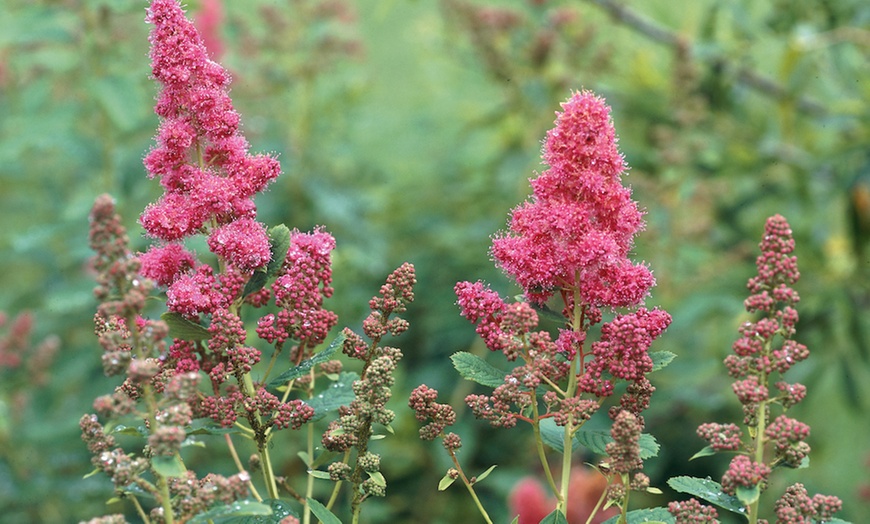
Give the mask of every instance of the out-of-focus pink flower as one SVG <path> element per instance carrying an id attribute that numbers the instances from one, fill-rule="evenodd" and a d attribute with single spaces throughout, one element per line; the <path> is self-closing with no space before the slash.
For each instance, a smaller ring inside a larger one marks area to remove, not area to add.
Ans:
<path id="1" fill-rule="evenodd" d="M 576 93 L 562 105 L 564 112 L 557 114 L 556 127 L 548 132 L 543 151 L 543 159 L 550 167 L 531 182 L 534 194 L 531 200 L 514 209 L 508 230 L 494 238 L 492 253 L 498 264 L 524 288 L 527 298 L 542 303 L 557 289 L 578 289 L 584 302 L 595 307 L 633 307 L 641 303 L 654 283 L 652 273 L 644 264 L 634 264 L 627 258 L 635 235 L 643 226 L 642 214 L 631 197 L 630 189 L 620 183 L 627 166 L 617 148 L 617 140 L 607 106 L 602 99 L 587 91 Z"/>
<path id="2" fill-rule="evenodd" d="M 200 10 L 197 14 L 194 22 L 201 35 L 205 45 L 212 57 L 218 58 L 224 53 L 224 46 L 222 38 L 220 34 L 220 27 L 224 19 L 223 6 L 221 0 L 202 0 Z"/>
<path id="3" fill-rule="evenodd" d="M 577 467 L 572 469 L 568 494 L 569 500 L 567 518 L 569 524 L 585 524 L 607 485 L 606 479 L 601 475 L 587 468 Z M 543 485 L 532 477 L 523 477 L 514 487 L 507 498 L 511 515 L 519 515 L 519 524 L 537 524 L 556 508 L 556 498 L 548 495 Z M 601 511 L 592 519 L 591 524 L 599 524 L 618 513 L 617 507 Z"/>

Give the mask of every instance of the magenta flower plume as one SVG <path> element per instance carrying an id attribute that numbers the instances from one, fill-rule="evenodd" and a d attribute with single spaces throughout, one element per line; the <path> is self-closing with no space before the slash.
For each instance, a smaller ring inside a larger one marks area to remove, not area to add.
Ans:
<path id="1" fill-rule="evenodd" d="M 651 272 L 644 264 L 634 264 L 627 258 L 635 234 L 643 228 L 642 214 L 631 197 L 630 189 L 621 184 L 621 176 L 626 170 L 625 162 L 617 148 L 617 138 L 604 100 L 587 91 L 576 93 L 562 105 L 564 111 L 558 114 L 555 128 L 548 132 L 543 151 L 543 160 L 551 167 L 530 182 L 534 192 L 533 199 L 514 209 L 508 230 L 494 238 L 492 252 L 497 263 L 523 287 L 529 300 L 542 303 L 558 289 L 579 289 L 583 302 L 595 307 L 633 307 L 641 303 L 655 282 Z"/>
<path id="2" fill-rule="evenodd" d="M 265 228 L 256 221 L 256 207 L 252 198 L 280 174 L 280 166 L 277 160 L 267 155 L 249 155 L 247 142 L 239 132 L 240 116 L 234 109 L 228 94 L 229 75 L 221 66 L 210 60 L 202 39 L 176 0 L 153 0 L 145 18 L 154 26 L 150 34 L 152 74 L 163 86 L 154 111 L 162 118 L 155 145 L 143 161 L 150 177 L 159 177 L 165 192 L 159 201 L 147 207 L 141 217 L 141 223 L 149 235 L 165 242 L 176 242 L 198 233 L 210 233 L 209 246 L 221 259 L 243 271 L 249 271 L 267 264 L 270 258 L 268 237 Z M 187 259 L 174 248 L 162 255 L 145 258 L 143 271 L 154 275 L 163 284 L 176 280 L 177 276 L 166 272 L 173 265 L 180 271 L 188 268 Z"/>

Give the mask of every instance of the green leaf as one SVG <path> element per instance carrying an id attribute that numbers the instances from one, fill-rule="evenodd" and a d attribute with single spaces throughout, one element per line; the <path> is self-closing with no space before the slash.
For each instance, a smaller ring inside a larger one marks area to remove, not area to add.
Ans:
<path id="1" fill-rule="evenodd" d="M 717 451 L 708 445 L 696 453 L 689 459 L 690 461 L 699 458 L 706 456 L 710 456 L 715 455 Z"/>
<path id="2" fill-rule="evenodd" d="M 381 472 L 378 471 L 374 472 L 370 472 L 369 477 L 373 480 L 376 485 L 384 487 L 386 486 L 386 482 L 385 478 Z"/>
<path id="3" fill-rule="evenodd" d="M 466 352 L 457 352 L 450 356 L 452 363 L 460 375 L 464 378 L 486 386 L 495 388 L 503 384 L 507 373 L 491 365 L 481 358 L 473 354 Z"/>
<path id="4" fill-rule="evenodd" d="M 655 508 L 648 508 L 629 511 L 626 516 L 626 520 L 628 524 L 674 524 L 676 520 L 674 516 L 670 514 L 666 508 L 660 507 Z M 604 524 L 615 524 L 621 516 L 617 515 L 607 520 Z"/>
<path id="5" fill-rule="evenodd" d="M 760 496 L 760 487 L 756 484 L 750 488 L 743 486 L 736 486 L 735 493 L 737 497 L 745 506 L 749 506 L 757 501 Z"/>
<path id="6" fill-rule="evenodd" d="M 211 335 L 207 329 L 201 325 L 185 318 L 177 312 L 166 311 L 161 315 L 161 319 L 166 322 L 169 328 L 169 335 L 173 338 L 190 341 L 200 341 L 210 339 Z"/>
<path id="7" fill-rule="evenodd" d="M 685 476 L 680 476 L 671 478 L 667 482 L 670 487 L 676 491 L 689 494 L 700 498 L 704 500 L 729 511 L 743 515 L 747 514 L 744 506 L 738 498 L 724 493 L 720 484 L 710 479 L 703 479 Z"/>
<path id="8" fill-rule="evenodd" d="M 355 396 L 352 386 L 355 381 L 359 379 L 359 375 L 354 372 L 342 372 L 337 381 L 332 383 L 323 391 L 305 402 L 316 411 L 312 420 L 316 421 L 321 419 L 330 412 L 337 410 L 342 406 L 348 406 L 354 400 Z"/>
<path id="9" fill-rule="evenodd" d="M 269 382 L 268 387 L 275 388 L 283 385 L 295 379 L 307 374 L 314 366 L 328 361 L 333 354 L 341 347 L 346 337 L 342 331 L 332 342 L 328 347 L 293 368 L 291 368 Z"/>
<path id="10" fill-rule="evenodd" d="M 601 455 L 606 455 L 606 445 L 614 440 L 608 431 L 603 431 L 581 430 L 575 436 L 576 441 L 581 444 L 594 453 Z M 657 456 L 661 446 L 651 434 L 642 434 L 638 443 L 640 447 L 640 457 L 645 460 Z"/>
<path id="11" fill-rule="evenodd" d="M 171 456 L 155 456 L 151 458 L 151 465 L 153 470 L 160 475 L 164 477 L 183 477 L 187 471 L 178 453 Z"/>
<path id="12" fill-rule="evenodd" d="M 439 481 L 438 488 L 439 491 L 443 491 L 445 490 L 456 481 L 458 477 L 451 478 L 449 474 L 445 474 L 445 476 Z"/>
<path id="13" fill-rule="evenodd" d="M 239 433 L 239 430 L 231 427 L 227 428 L 222 426 L 210 418 L 200 418 L 192 420 L 190 424 L 185 429 L 186 435 L 218 435 Z"/>
<path id="14" fill-rule="evenodd" d="M 254 271 L 246 284 L 242 294 L 245 297 L 262 289 L 270 279 L 276 276 L 280 271 L 285 261 L 291 243 L 290 232 L 288 228 L 283 223 L 270 229 L 268 233 L 269 237 L 271 258 L 267 266 Z"/>
<path id="15" fill-rule="evenodd" d="M 341 524 L 341 522 L 334 514 L 318 501 L 312 498 L 307 498 L 308 505 L 312 513 L 324 524 Z"/>
<path id="16" fill-rule="evenodd" d="M 677 355 L 669 351 L 656 351 L 648 353 L 653 362 L 653 366 L 651 371 L 657 371 L 662 369 L 668 366 L 671 362 Z"/>
<path id="17" fill-rule="evenodd" d="M 517 515 L 511 522 L 511 524 L 519 524 L 519 515 Z"/>
<path id="18" fill-rule="evenodd" d="M 324 471 L 311 469 L 312 470 L 308 470 L 308 474 L 313 477 L 315 478 L 327 480 L 331 480 L 330 474 L 328 472 Z"/>
<path id="19" fill-rule="evenodd" d="M 253 272 L 246 283 L 241 296 L 246 297 L 264 288 L 269 278 L 266 271 L 257 269 Z"/>
<path id="20" fill-rule="evenodd" d="M 298 516 L 292 509 L 289 504 L 279 499 L 266 499 L 261 502 L 250 500 L 243 500 L 224 505 L 214 507 L 194 517 L 188 523 L 193 524 L 277 524 L 288 516 Z"/>
<path id="21" fill-rule="evenodd" d="M 566 517 L 560 510 L 555 510 L 540 521 L 540 524 L 568 524 Z"/>
<path id="22" fill-rule="evenodd" d="M 481 474 L 477 476 L 475 484 L 478 483 L 486 478 L 497 466 L 498 465 L 492 465 L 485 471 Z"/>
<path id="23" fill-rule="evenodd" d="M 552 418 L 548 418 L 541 421 L 539 425 L 541 436 L 543 443 L 559 453 L 564 453 L 564 427 L 557 426 Z M 575 444 L 577 443 L 576 438 L 572 443 L 572 452 L 575 448 Z"/>
<path id="24" fill-rule="evenodd" d="M 289 228 L 283 224 L 279 224 L 269 230 L 271 258 L 267 266 L 266 270 L 269 277 L 274 277 L 279 273 L 285 261 L 291 242 L 291 236 Z"/>

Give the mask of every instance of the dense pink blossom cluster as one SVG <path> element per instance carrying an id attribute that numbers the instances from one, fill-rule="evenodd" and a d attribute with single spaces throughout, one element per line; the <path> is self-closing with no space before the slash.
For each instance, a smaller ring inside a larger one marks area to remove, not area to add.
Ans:
<path id="1" fill-rule="evenodd" d="M 740 449 L 742 445 L 742 439 L 743 433 L 738 425 L 731 423 L 727 424 L 709 423 L 705 423 L 698 427 L 697 432 L 698 436 L 706 440 L 710 443 L 711 448 L 717 451 L 736 451 Z"/>
<path id="2" fill-rule="evenodd" d="M 714 507 L 702 504 L 697 500 L 692 498 L 688 500 L 680 502 L 676 501 L 669 503 L 668 508 L 669 512 L 675 516 L 675 524 L 711 524 L 718 523 L 718 513 Z"/>
<path id="3" fill-rule="evenodd" d="M 442 404 L 437 402 L 438 391 L 429 387 L 424 384 L 419 386 L 412 391 L 409 397 L 408 405 L 415 413 L 416 419 L 421 422 L 428 422 L 419 431 L 420 439 L 429 441 L 443 435 L 446 428 L 456 423 L 456 413 L 449 404 Z M 458 437 L 450 437 L 455 442 Z M 457 445 L 452 449 L 458 449 Z"/>
<path id="4" fill-rule="evenodd" d="M 337 314 L 323 307 L 324 299 L 332 296 L 333 290 L 332 286 L 331 253 L 335 246 L 335 239 L 322 229 L 310 233 L 292 232 L 290 246 L 285 260 L 271 288 L 276 303 L 281 309 L 277 315 L 269 314 L 258 320 L 257 335 L 268 342 L 281 344 L 289 338 L 300 342 L 298 347 L 303 353 L 315 347 L 324 341 L 329 331 L 337 322 Z M 299 360 L 302 355 L 294 355 L 294 360 Z"/>
<path id="5" fill-rule="evenodd" d="M 580 388 L 601 397 L 612 395 L 615 378 L 633 382 L 641 382 L 652 369 L 653 363 L 648 351 L 652 343 L 667 327 L 671 321 L 671 317 L 667 312 L 657 309 L 650 311 L 641 307 L 636 312 L 617 316 L 613 321 L 602 325 L 600 340 L 592 344 L 592 352 L 595 357 L 587 366 L 586 372 L 580 380 Z"/>
<path id="6" fill-rule="evenodd" d="M 531 182 L 534 193 L 533 199 L 514 209 L 508 232 L 499 235 L 493 240 L 492 252 L 497 263 L 522 286 L 528 299 L 541 303 L 559 289 L 578 289 L 584 303 L 600 307 L 626 307 L 639 305 L 655 282 L 650 271 L 644 264 L 634 264 L 627 258 L 635 235 L 643 226 L 642 215 L 631 196 L 631 190 L 621 184 L 621 177 L 627 167 L 617 148 L 617 141 L 608 105 L 589 91 L 577 92 L 562 106 L 564 111 L 558 115 L 555 128 L 548 132 L 543 151 L 543 159 L 550 167 Z"/>
<path id="7" fill-rule="evenodd" d="M 165 192 L 159 201 L 147 207 L 140 220 L 149 235 L 164 242 L 152 247 L 142 259 L 143 274 L 170 288 L 174 310 L 187 315 L 212 312 L 209 308 L 218 306 L 208 291 L 213 282 L 202 272 L 191 273 L 196 259 L 178 244 L 184 238 L 199 234 L 207 234 L 209 248 L 222 260 L 241 271 L 249 272 L 266 265 L 271 257 L 268 236 L 264 226 L 256 221 L 256 208 L 252 198 L 278 176 L 280 169 L 279 161 L 267 155 L 249 155 L 247 142 L 239 131 L 240 118 L 228 95 L 229 75 L 221 66 L 210 60 L 202 40 L 176 0 L 153 0 L 148 10 L 147 21 L 154 25 L 150 36 L 152 74 L 163 86 L 154 110 L 162 119 L 156 140 L 157 144 L 144 159 L 149 176 L 159 177 Z"/>
<path id="8" fill-rule="evenodd" d="M 724 492 L 734 496 L 737 487 L 751 488 L 761 485 L 762 490 L 766 485 L 767 481 L 772 469 L 764 463 L 755 462 L 745 455 L 738 455 L 732 459 L 727 472 L 723 475 L 721 484 Z"/>

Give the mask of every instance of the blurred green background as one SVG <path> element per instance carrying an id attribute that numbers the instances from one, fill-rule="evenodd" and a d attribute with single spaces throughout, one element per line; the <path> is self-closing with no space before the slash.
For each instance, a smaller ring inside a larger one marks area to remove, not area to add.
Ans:
<path id="1" fill-rule="evenodd" d="M 742 419 L 721 362 L 746 317 L 742 307 L 765 217 L 781 212 L 794 228 L 801 271 L 798 337 L 813 353 L 789 374 L 808 386 L 808 397 L 792 414 L 812 425 L 810 469 L 779 474 L 772 492 L 800 479 L 811 491 L 839 495 L 846 503 L 841 517 L 859 522 L 870 512 L 870 500 L 858 496 L 870 479 L 870 132 L 870 6 L 864 0 L 699 0 L 675 5 L 673 1 L 317 0 L 248 0 L 226 3 L 216 30 L 224 49 L 218 58 L 233 74 L 232 96 L 253 151 L 278 153 L 285 172 L 257 201 L 263 222 L 307 229 L 322 224 L 336 236 L 334 308 L 342 325 L 358 326 L 385 275 L 407 259 L 418 267 L 417 299 L 410 309 L 411 331 L 398 342 L 406 354 L 395 393 L 397 434 L 379 442 L 389 495 L 363 510 L 369 522 L 467 522 L 473 510 L 464 490 L 435 491 L 448 462 L 439 445 L 416 440 L 417 423 L 404 405 L 409 390 L 424 381 L 457 406 L 473 386 L 458 379 L 447 357 L 458 349 L 483 353 L 471 325 L 459 316 L 452 290 L 455 281 L 484 279 L 508 297 L 520 291 L 494 268 L 487 253 L 490 235 L 504 227 L 508 212 L 530 194 L 527 179 L 540 169 L 540 142 L 570 90 L 590 89 L 607 98 L 631 173 L 626 179 L 647 215 L 647 230 L 638 237 L 635 257 L 649 262 L 659 282 L 648 302 L 671 312 L 675 321 L 655 347 L 679 354 L 672 365 L 652 378 L 658 389 L 646 424 L 664 450 L 646 465 L 655 486 L 680 473 L 720 478 L 725 463 L 709 458 L 687 462 L 704 443 L 693 434 L 698 423 Z M 92 469 L 76 425 L 96 396 L 112 391 L 115 382 L 104 377 L 90 323 L 95 306 L 87 265 L 87 214 L 96 194 L 112 193 L 138 250 L 149 245 L 136 221 L 141 210 L 162 192 L 140 164 L 156 129 L 143 0 L 4 0 L 0 6 L 0 307 L 10 315 L 26 310 L 35 312 L 34 343 L 56 333 L 62 342 L 45 385 L 29 384 L 24 369 L 0 369 L 0 522 L 73 522 L 110 511 L 111 485 L 99 476 L 82 479 Z M 472 472 L 501 465 L 478 489 L 495 519 L 507 523 L 506 494 L 521 475 L 536 473 L 528 430 L 495 431 L 463 414 L 457 428 L 465 442 L 460 456 Z M 304 481 L 294 436 L 277 446 L 283 473 Z M 205 450 L 188 458 L 195 470 L 232 472 Z M 659 506 L 678 496 L 667 490 L 664 496 L 639 502 Z M 189 0 L 186 7 L 192 16 L 210 2 Z"/>

